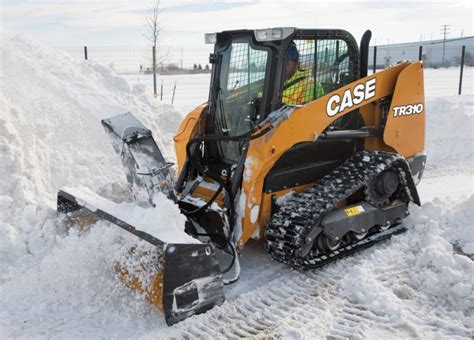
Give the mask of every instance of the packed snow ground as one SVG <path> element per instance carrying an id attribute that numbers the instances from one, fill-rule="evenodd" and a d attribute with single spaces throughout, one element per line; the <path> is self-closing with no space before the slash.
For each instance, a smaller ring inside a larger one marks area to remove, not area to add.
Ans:
<path id="1" fill-rule="evenodd" d="M 182 117 L 171 106 L 162 104 L 148 94 L 151 87 L 121 78 L 101 65 L 74 60 L 62 53 L 39 45 L 21 37 L 3 32 L 1 48 L 0 139 L 0 259 L 2 266 L 0 281 L 0 335 L 4 338 L 134 338 L 195 337 L 214 338 L 248 336 L 295 338 L 351 337 L 356 338 L 472 338 L 474 334 L 474 283 L 473 115 L 472 68 L 466 71 L 465 96 L 454 96 L 458 69 L 426 70 L 427 140 L 428 170 L 419 187 L 424 206 L 411 208 L 412 215 L 404 222 L 409 228 L 408 232 L 362 253 L 315 272 L 299 273 L 269 259 L 259 242 L 251 242 L 242 255 L 242 279 L 227 290 L 228 301 L 221 306 L 169 328 L 165 326 L 162 316 L 141 297 L 125 288 L 114 269 L 117 262 L 123 259 L 136 238 L 102 221 L 82 236 L 74 229 L 68 230 L 55 211 L 56 192 L 62 186 L 87 187 L 104 196 L 118 201 L 128 197 L 122 167 L 100 124 L 100 119 L 130 111 L 152 129 L 159 144 L 169 159 L 173 159 L 172 137 Z M 208 75 L 181 76 L 177 84 L 176 105 L 182 114 L 207 99 Z"/>

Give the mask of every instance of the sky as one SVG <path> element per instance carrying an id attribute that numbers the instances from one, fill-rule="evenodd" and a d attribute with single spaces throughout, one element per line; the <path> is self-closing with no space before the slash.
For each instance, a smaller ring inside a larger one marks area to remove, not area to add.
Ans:
<path id="1" fill-rule="evenodd" d="M 405 1 L 373 0 L 357 1 L 271 0 L 161 0 L 160 6 L 162 10 L 160 18 L 162 29 L 159 44 L 178 46 L 199 46 L 204 44 L 203 33 L 242 28 L 260 28 L 284 26 L 291 26 L 305 28 L 340 28 L 348 30 L 359 40 L 366 28 L 372 30 L 372 44 L 380 44 L 436 39 L 441 38 L 440 25 L 445 24 L 451 25 L 449 37 L 469 36 L 474 34 L 473 0 L 435 1 Z M 1 26 L 8 31 L 22 33 L 39 40 L 50 46 L 82 46 L 86 45 L 109 46 L 138 46 L 147 45 L 144 38 L 145 28 L 145 17 L 155 1 L 147 0 L 70 0 L 1 0 Z"/>
<path id="2" fill-rule="evenodd" d="M 196 63 L 206 64 L 213 46 L 204 44 L 204 33 L 235 29 L 248 29 L 276 27 L 325 28 L 340 28 L 351 32 L 358 42 L 367 28 L 372 31 L 371 45 L 378 45 L 436 39 L 441 38 L 440 25 L 445 24 L 450 25 L 448 37 L 472 36 L 474 31 L 473 0 L 438 0 L 430 1 L 396 0 L 334 0 L 330 1 L 310 0 L 160 0 L 160 24 L 161 30 L 158 45 L 158 58 L 166 64 L 171 63 L 189 68 Z M 89 59 L 109 66 L 121 73 L 135 73 L 142 64 L 146 68 L 151 62 L 150 44 L 144 37 L 147 32 L 145 19 L 157 0 L 0 0 L 0 27 L 11 33 L 19 33 L 43 44 L 63 50 L 75 58 L 84 58 L 83 46 L 88 46 Z"/>

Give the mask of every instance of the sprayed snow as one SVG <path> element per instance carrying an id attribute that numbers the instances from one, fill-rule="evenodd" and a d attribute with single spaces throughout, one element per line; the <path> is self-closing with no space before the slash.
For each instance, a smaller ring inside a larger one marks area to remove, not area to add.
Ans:
<path id="1" fill-rule="evenodd" d="M 154 207 L 149 207 L 145 208 L 132 203 L 117 203 L 107 200 L 93 192 L 87 188 L 64 188 L 62 189 L 86 203 L 80 204 L 92 211 L 99 209 L 129 224 L 137 229 L 145 232 L 153 236 L 166 243 L 200 243 L 184 232 L 184 226 L 186 221 L 186 217 L 180 213 L 178 206 L 171 200 L 166 197 L 163 193 L 157 193 L 153 198 Z"/>

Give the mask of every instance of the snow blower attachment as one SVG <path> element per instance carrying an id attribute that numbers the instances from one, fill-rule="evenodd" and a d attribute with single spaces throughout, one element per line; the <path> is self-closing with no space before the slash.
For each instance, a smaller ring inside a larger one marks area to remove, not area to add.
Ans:
<path id="1" fill-rule="evenodd" d="M 176 202 L 176 197 L 174 193 L 174 185 L 169 168 L 175 164 L 166 162 L 153 137 L 150 130 L 146 127 L 130 113 L 127 113 L 102 120 L 102 124 L 112 141 L 113 146 L 115 150 L 119 155 L 125 168 L 130 189 L 135 197 L 136 201 L 145 206 L 153 206 L 153 195 L 157 192 L 162 192 L 169 198 Z"/>
<path id="2" fill-rule="evenodd" d="M 142 273 L 131 272 L 126 266 L 119 264 L 117 268 L 127 287 L 135 289 L 144 294 L 157 308 L 163 312 L 168 326 L 180 321 L 191 315 L 203 312 L 224 301 L 223 282 L 221 273 L 212 244 L 204 244 L 197 240 L 193 243 L 186 244 L 164 241 L 141 230 L 139 225 L 134 226 L 123 205 L 112 202 L 91 192 L 64 187 L 58 194 L 57 211 L 71 216 L 75 214 L 88 215 L 88 221 L 106 220 L 137 236 L 157 248 L 153 253 L 141 254 L 140 249 L 134 248 L 130 250 L 129 255 L 152 259 L 156 263 L 147 263 L 146 259 L 140 262 L 137 270 Z M 166 163 L 151 134 L 150 130 L 143 126 L 132 114 L 126 113 L 101 122 L 113 140 L 114 148 L 119 154 L 126 168 L 128 182 L 137 204 L 146 207 L 141 209 L 154 209 L 153 196 L 160 191 L 175 201 L 172 179 L 168 169 L 171 163 Z M 153 276 L 143 283 L 140 276 Z M 157 231 L 159 231 L 159 221 L 157 221 Z"/>
<path id="3" fill-rule="evenodd" d="M 58 210 L 67 213 L 77 210 L 87 210 L 94 218 L 108 220 L 154 245 L 159 250 L 155 253 L 138 246 L 130 250 L 130 257 L 142 257 L 144 262 L 134 272 L 153 272 L 153 279 L 145 281 L 123 266 L 118 269 L 127 285 L 141 292 L 164 311 L 168 325 L 224 302 L 223 285 L 237 281 L 240 270 L 238 253 L 250 239 L 260 239 L 271 258 L 301 270 L 312 270 L 367 248 L 406 230 L 402 222 L 408 214 L 410 203 L 421 204 L 416 186 L 422 176 L 426 159 L 424 154 L 425 116 L 423 62 L 403 61 L 371 75 L 367 73 L 370 30 L 364 34 L 359 47 L 352 35 L 344 30 L 275 28 L 260 30 L 236 30 L 206 35 L 206 40 L 215 44 L 209 61 L 213 65 L 208 103 L 196 108 L 184 118 L 174 139 L 177 163 L 177 178 L 174 184 L 172 172 L 147 128 L 129 113 L 102 122 L 124 164 L 129 185 L 139 209 L 159 212 L 156 194 L 163 193 L 176 204 L 187 219 L 185 230 L 190 241 L 183 245 L 164 238 L 164 232 L 151 235 L 127 219 L 126 209 L 92 194 L 63 188 L 58 197 Z M 233 260 L 224 267 L 222 263 L 227 254 Z"/>

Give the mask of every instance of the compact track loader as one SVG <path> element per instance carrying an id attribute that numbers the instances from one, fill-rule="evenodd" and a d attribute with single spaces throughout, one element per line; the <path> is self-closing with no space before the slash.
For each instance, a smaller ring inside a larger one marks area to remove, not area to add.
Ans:
<path id="1" fill-rule="evenodd" d="M 239 275 L 238 253 L 251 238 L 261 240 L 271 257 L 301 270 L 314 269 L 379 242 L 405 230 L 400 221 L 407 216 L 409 203 L 421 204 L 416 187 L 425 167 L 424 142 L 425 120 L 423 62 L 404 61 L 367 76 L 370 30 L 364 34 L 359 47 L 351 34 L 342 30 L 275 28 L 259 30 L 237 30 L 205 35 L 206 42 L 214 44 L 214 52 L 210 56 L 212 70 L 209 100 L 187 115 L 174 138 L 177 158 L 177 175 L 174 179 L 170 167 L 154 141 L 150 130 L 129 113 L 107 119 L 102 122 L 124 164 L 131 191 L 138 205 L 153 210 L 153 196 L 160 191 L 176 203 L 187 218 L 185 230 L 195 242 L 181 244 L 167 241 L 143 232 L 140 226 L 121 217 L 116 204 L 97 196 L 92 197 L 72 189 L 62 189 L 58 195 L 58 210 L 71 216 L 81 211 L 113 223 L 155 246 L 155 255 L 141 254 L 153 269 L 153 278 L 145 283 L 124 268 L 119 266 L 127 285 L 144 293 L 164 314 L 168 324 L 173 324 L 191 315 L 205 311 L 224 301 L 224 285 L 235 282 Z M 130 256 L 140 253 L 138 249 L 132 249 Z M 150 270 L 145 263 L 140 270 Z"/>

